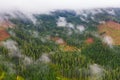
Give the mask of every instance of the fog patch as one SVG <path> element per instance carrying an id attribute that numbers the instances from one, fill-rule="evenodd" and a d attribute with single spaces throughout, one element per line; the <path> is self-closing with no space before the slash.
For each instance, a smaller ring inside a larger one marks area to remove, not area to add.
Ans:
<path id="1" fill-rule="evenodd" d="M 15 18 L 19 18 L 18 17 L 22 19 L 23 20 L 27 19 L 28 20 L 32 21 L 33 24 L 36 24 L 37 19 L 35 17 L 33 14 L 33 13 L 28 12 L 24 11 L 14 11 L 13 14 Z"/>
<path id="2" fill-rule="evenodd" d="M 59 17 L 59 19 L 58 19 L 56 24 L 57 24 L 58 27 L 65 27 L 67 24 L 66 18 L 64 17 Z"/>
<path id="3" fill-rule="evenodd" d="M 91 18 L 92 20 L 96 20 L 95 19 L 92 15 Z"/>
<path id="4" fill-rule="evenodd" d="M 104 12 L 100 9 L 92 9 L 90 12 L 93 16 L 99 13 L 103 13 Z"/>
<path id="5" fill-rule="evenodd" d="M 111 15 L 115 15 L 116 14 L 114 10 L 107 10 L 107 13 Z"/>
<path id="6" fill-rule="evenodd" d="M 10 11 L 0 12 L 0 19 L 1 21 L 5 21 L 5 20 L 9 21 L 9 19 L 14 19 L 12 18 L 19 19 L 17 18 L 24 20 L 28 20 L 32 21 L 33 24 L 36 24 L 37 19 L 35 17 L 33 14 L 33 13 L 19 10 L 12 10 Z"/>
<path id="7" fill-rule="evenodd" d="M 23 59 L 23 64 L 25 65 L 29 65 L 33 63 L 33 62 L 32 58 L 25 56 Z"/>
<path id="8" fill-rule="evenodd" d="M 16 72 L 15 68 L 14 70 L 15 66 L 15 65 L 9 62 L 4 62 L 4 65 L 7 67 L 8 71 L 8 72 L 11 76 L 11 74 L 15 74 Z"/>
<path id="9" fill-rule="evenodd" d="M 37 31 L 33 31 L 33 35 L 32 33 L 33 37 L 37 38 L 39 35 L 39 33 Z"/>
<path id="10" fill-rule="evenodd" d="M 74 24 L 71 23 L 67 23 L 67 27 L 74 29 Z"/>
<path id="11" fill-rule="evenodd" d="M 104 36 L 103 38 L 103 42 L 107 44 L 108 46 L 112 47 L 113 43 L 114 43 L 112 38 L 109 36 Z"/>
<path id="12" fill-rule="evenodd" d="M 81 15 L 85 17 L 86 18 L 87 18 L 89 14 L 93 15 L 93 16 L 99 13 L 100 13 L 104 12 L 100 9 L 87 9 L 83 10 L 78 10 L 74 11 L 76 12 L 76 15 Z"/>
<path id="13" fill-rule="evenodd" d="M 83 25 L 79 25 L 75 27 L 81 32 L 85 31 L 85 27 Z"/>
<path id="14" fill-rule="evenodd" d="M 1 65 L 5 66 L 3 67 L 7 69 L 7 74 L 8 72 L 11 76 L 11 74 L 15 74 L 16 72 L 15 68 L 14 70 L 15 66 L 15 65 L 10 62 L 6 61 L 5 56 L 1 55 L 0 56 L 0 65 Z"/>
<path id="15" fill-rule="evenodd" d="M 84 22 L 86 22 L 86 19 L 82 17 L 80 17 L 80 20 Z"/>
<path id="16" fill-rule="evenodd" d="M 78 15 L 82 16 L 86 18 L 88 17 L 88 13 L 86 11 L 88 10 L 76 10 L 75 13 L 76 11 L 76 15 Z"/>
<path id="17" fill-rule="evenodd" d="M 97 64 L 93 64 L 89 66 L 90 70 L 90 72 L 91 80 L 102 80 L 102 76 L 104 75 L 104 69 L 99 65 Z"/>
<path id="18" fill-rule="evenodd" d="M 7 40 L 3 42 L 2 41 L 3 46 L 7 48 L 9 51 L 9 56 L 14 57 L 22 57 L 21 53 L 17 46 L 17 42 L 16 42 L 12 40 Z"/>
<path id="19" fill-rule="evenodd" d="M 87 13 L 83 13 L 82 16 L 84 16 L 86 19 L 88 16 L 88 14 Z"/>
<path id="20" fill-rule="evenodd" d="M 36 24 L 37 20 L 33 14 L 33 13 L 23 11 L 25 12 L 23 13 L 27 18 L 31 20 L 33 24 Z"/>
<path id="21" fill-rule="evenodd" d="M 49 63 L 51 61 L 49 57 L 48 58 L 48 54 L 44 53 L 45 54 L 42 54 L 38 61 L 40 61 L 44 63 Z"/>
<path id="22" fill-rule="evenodd" d="M 105 24 L 107 22 L 103 21 L 99 21 L 99 24 Z"/>
<path id="23" fill-rule="evenodd" d="M 82 14 L 82 10 L 75 10 L 76 14 L 77 15 L 81 15 Z"/>
<path id="24" fill-rule="evenodd" d="M 56 39 L 56 43 L 59 44 L 64 44 L 65 43 L 63 39 L 61 38 L 60 37 L 57 41 Z"/>
<path id="25" fill-rule="evenodd" d="M 47 53 L 43 53 L 39 58 L 40 59 L 34 60 L 32 58 L 25 56 L 22 58 L 21 57 L 22 63 L 26 66 L 31 65 L 35 63 L 35 64 L 43 62 L 41 63 L 47 63 L 51 62 L 51 61 L 48 54 Z"/>
<path id="26" fill-rule="evenodd" d="M 70 29 L 68 29 L 68 33 L 67 31 L 68 36 L 72 35 L 73 31 Z"/>
<path id="27" fill-rule="evenodd" d="M 42 36 L 41 35 L 40 40 L 44 43 L 50 40 L 50 35 L 44 35 L 46 36 Z"/>
<path id="28" fill-rule="evenodd" d="M 34 14 L 26 14 L 29 19 L 34 23 L 32 24 L 36 24 L 37 19 L 32 15 Z"/>
<path id="29" fill-rule="evenodd" d="M 59 17 L 56 24 L 57 24 L 58 27 L 68 27 L 69 28 L 74 29 L 74 24 L 67 22 L 65 17 Z"/>

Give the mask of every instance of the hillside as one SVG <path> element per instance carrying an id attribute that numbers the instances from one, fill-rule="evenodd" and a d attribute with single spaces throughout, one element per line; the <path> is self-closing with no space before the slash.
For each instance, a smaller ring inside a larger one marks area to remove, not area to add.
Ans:
<path id="1" fill-rule="evenodd" d="M 18 10 L 0 14 L 0 21 L 1 19 L 0 28 L 0 80 L 119 80 L 120 78 L 120 23 L 120 8 L 97 8 L 99 9 L 79 10 L 58 10 L 52 11 L 47 14 L 38 14 L 40 13 L 29 14 L 19 11 Z"/>
<path id="2" fill-rule="evenodd" d="M 102 36 L 110 36 L 113 39 L 114 45 L 120 45 L 120 24 L 116 22 L 113 21 L 109 21 L 105 23 L 98 26 L 99 27 L 99 33 L 102 34 Z M 102 33 L 103 33 L 103 34 Z"/>
<path id="3" fill-rule="evenodd" d="M 8 20 L 0 20 L 0 41 L 6 40 L 6 39 L 10 38 L 10 35 L 7 31 L 8 28 L 13 28 L 15 25 L 11 22 Z"/>
<path id="4" fill-rule="evenodd" d="M 7 30 L 1 29 L 0 32 L 0 41 L 6 40 L 6 39 L 10 37 L 10 35 L 5 31 Z"/>

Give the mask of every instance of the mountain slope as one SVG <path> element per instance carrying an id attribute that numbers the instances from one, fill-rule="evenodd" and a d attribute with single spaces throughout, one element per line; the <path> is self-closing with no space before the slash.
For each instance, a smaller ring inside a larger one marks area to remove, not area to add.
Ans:
<path id="1" fill-rule="evenodd" d="M 0 16 L 0 40 L 1 38 L 0 45 L 0 80 L 36 80 L 119 80 L 120 70 L 120 52 L 119 39 L 120 33 L 119 35 L 120 19 L 120 13 L 119 15 L 120 9 L 118 8 L 108 8 L 104 9 L 100 9 L 82 10 L 58 10 L 50 12 L 50 14 L 32 14 L 28 13 L 28 15 L 24 12 L 18 11 L 2 13 Z"/>

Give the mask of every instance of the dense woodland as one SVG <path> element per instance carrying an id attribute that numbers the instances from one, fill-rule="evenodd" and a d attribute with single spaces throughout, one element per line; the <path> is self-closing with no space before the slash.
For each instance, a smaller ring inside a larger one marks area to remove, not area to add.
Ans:
<path id="1" fill-rule="evenodd" d="M 9 19 L 16 25 L 14 28 L 10 28 L 6 31 L 11 32 L 12 32 L 11 37 L 7 40 L 12 40 L 16 42 L 20 53 L 21 53 L 22 57 L 16 56 L 11 56 L 9 55 L 10 51 L 5 47 L 4 46 L 0 46 L 0 80 L 119 80 L 120 78 L 120 46 L 115 46 L 114 44 L 113 48 L 111 48 L 109 46 L 102 42 L 101 38 L 95 36 L 94 33 L 97 33 L 98 29 L 96 26 L 100 24 L 96 21 L 103 20 L 113 20 L 119 22 L 120 22 L 120 14 L 113 16 L 109 15 L 106 13 L 97 14 L 94 16 L 96 20 L 95 21 L 88 17 L 89 22 L 85 22 L 80 19 L 80 15 L 76 15 L 74 11 L 58 11 L 60 10 L 51 13 L 54 15 L 41 14 L 41 15 L 36 14 L 37 21 L 35 25 L 30 21 L 25 21 L 18 19 Z M 64 17 L 66 18 L 67 22 L 69 22 L 75 25 L 84 25 L 86 29 L 85 31 L 81 33 L 77 31 L 76 32 L 77 28 L 73 29 L 68 27 L 57 27 L 56 23 L 59 16 Z M 55 43 L 56 42 L 49 37 L 58 37 L 63 39 L 63 40 L 67 43 L 65 44 L 76 48 L 76 50 L 72 51 L 67 51 L 61 50 L 61 49 L 60 45 Z M 95 64 L 100 66 L 98 69 L 98 73 L 96 72 L 95 74 L 91 72 L 91 68 L 90 66 Z M 89 44 L 85 42 L 88 37 L 93 38 L 94 42 Z M 26 57 L 30 58 L 31 61 L 25 62 L 24 64 L 23 58 L 24 58 Z M 69 31 L 73 32 L 71 33 L 73 34 L 68 35 Z M 42 59 L 42 55 L 44 59 Z M 12 34 L 14 33 L 15 35 Z"/>

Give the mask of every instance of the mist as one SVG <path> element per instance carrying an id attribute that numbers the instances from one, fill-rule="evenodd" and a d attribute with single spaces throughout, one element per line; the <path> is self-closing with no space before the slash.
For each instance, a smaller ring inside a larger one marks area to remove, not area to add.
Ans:
<path id="1" fill-rule="evenodd" d="M 6 18 L 6 16 L 1 15 L 2 12 L 2 14 L 6 13 L 10 15 L 15 18 L 19 17 L 15 15 L 14 12 L 15 11 L 19 11 L 25 15 L 23 16 L 25 16 L 30 20 L 34 23 L 32 24 L 36 24 L 36 18 L 32 15 L 35 14 L 50 14 L 51 11 L 60 10 L 72 10 L 76 11 L 77 14 L 80 14 L 82 10 L 87 9 L 102 8 L 111 8 L 111 7 L 113 8 L 120 7 L 119 2 L 120 4 L 120 0 L 75 0 L 77 1 L 71 0 L 11 0 L 13 1 L 9 0 L 0 0 L 0 19 L 1 17 L 4 18 L 2 17 Z M 58 25 L 62 25 L 62 26 L 66 25 L 65 20 L 64 21 L 59 23 Z M 88 22 L 87 20 L 81 17 L 80 19 L 83 21 Z M 114 15 L 114 12 L 112 11 L 110 12 L 109 10 L 108 13 Z M 69 24 L 69 26 L 73 28 L 73 25 Z M 87 17 L 86 14 L 84 14 L 82 15 Z M 94 12 L 95 14 L 95 11 Z"/>
<path id="2" fill-rule="evenodd" d="M 106 36 L 103 38 L 103 42 L 105 42 L 108 46 L 112 48 L 113 44 L 114 44 L 113 40 L 110 36 Z"/>
<path id="3" fill-rule="evenodd" d="M 67 24 L 66 18 L 62 17 L 59 17 L 59 18 L 56 24 L 57 24 L 57 26 L 61 27 L 65 27 Z"/>
<path id="4" fill-rule="evenodd" d="M 90 71 L 91 79 L 89 80 L 102 80 L 102 76 L 104 75 L 104 70 L 100 65 L 96 64 L 92 64 L 91 66 L 90 64 Z"/>
<path id="5" fill-rule="evenodd" d="M 9 0 L 0 0 L 0 10 L 1 12 L 5 11 L 14 10 L 18 9 L 16 10 L 21 10 L 23 11 L 35 13 L 38 12 L 40 13 L 49 11 L 57 9 L 74 9 L 72 10 L 81 9 L 86 9 L 95 8 L 99 8 L 114 7 L 120 7 L 120 0 L 74 0 L 76 1 L 72 0 L 11 0 L 13 1 Z"/>
<path id="6" fill-rule="evenodd" d="M 14 57 L 12 56 L 21 57 L 23 56 L 21 54 L 20 51 L 17 46 L 17 42 L 16 42 L 12 40 L 7 40 L 3 42 L 2 41 L 3 46 L 7 48 L 10 52 L 9 51 L 9 56 L 10 56 Z"/>
<path id="7" fill-rule="evenodd" d="M 85 31 L 85 27 L 82 25 L 77 25 L 77 29 L 81 32 Z"/>

